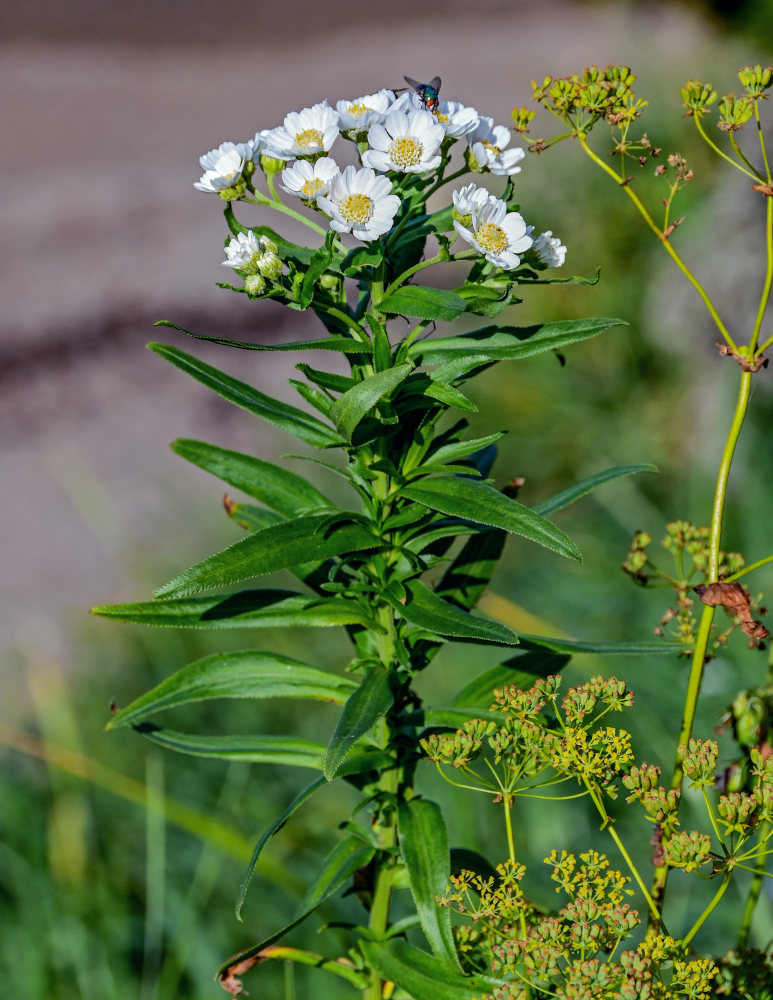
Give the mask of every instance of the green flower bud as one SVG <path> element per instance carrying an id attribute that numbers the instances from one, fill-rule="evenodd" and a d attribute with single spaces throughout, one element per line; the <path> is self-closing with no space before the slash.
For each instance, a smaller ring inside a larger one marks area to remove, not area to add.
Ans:
<path id="1" fill-rule="evenodd" d="M 259 274 L 250 274 L 245 277 L 244 286 L 249 296 L 259 296 L 266 290 L 267 283 L 264 277 Z"/>
<path id="2" fill-rule="evenodd" d="M 738 76 L 741 83 L 749 96 L 753 98 L 761 98 L 766 96 L 765 93 L 770 87 L 773 80 L 773 67 L 767 67 L 763 68 L 759 63 L 758 65 L 745 67 L 739 71 Z"/>
<path id="3" fill-rule="evenodd" d="M 260 157 L 260 166 L 266 175 L 275 175 L 281 172 L 287 165 L 285 160 L 261 154 Z"/>
<path id="4" fill-rule="evenodd" d="M 737 98 L 732 93 L 723 97 L 719 107 L 720 120 L 717 126 L 724 131 L 737 131 L 754 116 L 754 105 L 752 100 L 748 95 Z"/>
<path id="5" fill-rule="evenodd" d="M 688 116 L 706 114 L 710 105 L 714 103 L 719 96 L 710 83 L 705 85 L 698 81 L 688 80 L 684 88 L 680 89 L 680 94 Z"/>
<path id="6" fill-rule="evenodd" d="M 266 252 L 257 262 L 257 266 L 261 274 L 266 278 L 270 280 L 274 280 L 280 276 L 282 272 L 282 261 L 276 253 L 272 252 Z"/>

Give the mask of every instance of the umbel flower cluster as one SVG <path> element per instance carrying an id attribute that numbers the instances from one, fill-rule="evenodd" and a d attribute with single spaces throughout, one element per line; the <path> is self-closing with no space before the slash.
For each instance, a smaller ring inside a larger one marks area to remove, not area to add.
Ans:
<path id="1" fill-rule="evenodd" d="M 440 186 L 468 172 L 511 178 L 520 171 L 525 149 L 511 145 L 511 130 L 457 101 L 438 100 L 425 103 L 418 93 L 383 90 L 351 100 L 339 100 L 334 108 L 326 100 L 286 116 L 281 126 L 258 131 L 251 141 L 224 143 L 199 158 L 204 172 L 194 186 L 201 191 L 215 193 L 228 202 L 244 201 L 265 205 L 310 222 L 280 201 L 276 186 L 325 220 L 326 227 L 312 226 L 335 239 L 347 233 L 364 243 L 372 243 L 407 222 L 407 212 L 419 194 L 423 203 Z M 523 264 L 536 271 L 563 265 L 566 249 L 550 230 L 535 236 L 511 200 L 512 183 L 503 199 L 473 183 L 453 192 L 453 209 L 444 219 L 447 236 L 440 241 L 446 252 L 456 238 L 468 245 L 470 257 L 479 256 L 498 270 L 513 271 Z M 226 247 L 225 265 L 245 277 L 244 289 L 251 297 L 270 295 L 293 301 L 292 261 L 285 272 L 275 242 L 237 231 Z M 446 177 L 453 146 L 464 139 L 464 166 Z M 255 180 L 264 173 L 270 198 L 256 190 Z"/>

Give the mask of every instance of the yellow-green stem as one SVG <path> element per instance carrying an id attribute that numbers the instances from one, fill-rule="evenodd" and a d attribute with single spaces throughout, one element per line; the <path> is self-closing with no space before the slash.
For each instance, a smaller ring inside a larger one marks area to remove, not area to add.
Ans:
<path id="1" fill-rule="evenodd" d="M 621 184 L 620 179 L 613 169 L 600 158 L 588 145 L 587 138 L 584 134 L 578 134 L 578 139 L 582 147 L 591 160 L 613 179 L 631 200 L 648 226 L 657 237 L 676 264 L 697 291 L 709 312 L 720 333 L 728 345 L 735 351 L 736 346 L 731 336 L 701 284 L 683 261 L 668 239 L 657 225 L 644 205 L 632 189 L 630 184 Z"/>
<path id="2" fill-rule="evenodd" d="M 753 917 L 760 894 L 765 875 L 764 871 L 757 871 L 753 876 L 749 888 L 742 917 L 740 922 L 737 943 L 738 951 L 744 950 L 748 947 Z M 757 858 L 764 862 L 764 844 L 761 843 L 758 847 L 763 849 L 759 852 L 763 858 Z"/>
<path id="3" fill-rule="evenodd" d="M 709 904 L 701 914 L 690 930 L 684 937 L 682 941 L 685 946 L 689 945 L 696 934 L 717 906 L 726 892 L 731 880 L 731 874 L 729 871 L 724 877 L 722 883 Z"/>

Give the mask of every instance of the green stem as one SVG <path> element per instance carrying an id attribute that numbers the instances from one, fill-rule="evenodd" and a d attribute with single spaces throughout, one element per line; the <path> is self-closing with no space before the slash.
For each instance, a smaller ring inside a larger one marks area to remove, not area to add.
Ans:
<path id="1" fill-rule="evenodd" d="M 705 909 L 689 931 L 681 941 L 685 946 L 689 944 L 719 903 L 724 895 L 731 881 L 731 874 L 728 872 L 723 879 L 722 883 L 709 904 Z"/>
<path id="2" fill-rule="evenodd" d="M 513 865 L 516 863 L 514 839 L 511 812 L 513 797 L 507 792 L 503 794 L 503 800 L 507 840 L 510 860 Z"/>
<path id="3" fill-rule="evenodd" d="M 765 175 L 769 185 L 771 182 L 771 174 L 764 138 L 764 133 L 759 112 L 759 101 L 755 99 L 754 103 L 755 113 L 755 117 L 762 158 L 765 168 Z"/>
<path id="4" fill-rule="evenodd" d="M 756 352 L 756 346 L 764 318 L 773 281 L 773 198 L 767 196 L 766 201 L 766 245 L 767 265 L 765 279 L 748 353 L 753 356 Z M 770 342 L 770 338 L 765 345 L 766 347 Z"/>
<path id="5" fill-rule="evenodd" d="M 701 136 L 714 152 L 736 169 L 753 180 L 757 181 L 761 179 L 760 175 L 756 171 L 747 169 L 722 150 L 708 135 L 703 127 L 700 119 L 700 115 L 696 114 L 693 116 L 697 128 Z"/>
<path id="6" fill-rule="evenodd" d="M 725 578 L 725 582 L 733 582 L 739 579 L 749 573 L 773 561 L 773 555 L 770 555 L 762 559 L 758 560 L 735 573 L 730 575 Z"/>
<path id="7" fill-rule="evenodd" d="M 412 276 L 419 271 L 434 264 L 438 263 L 445 259 L 441 253 L 433 257 L 419 262 L 400 274 L 385 290 L 383 297 L 388 296 Z"/>
<path id="8" fill-rule="evenodd" d="M 283 203 L 275 189 L 273 175 L 267 175 L 267 185 L 272 195 L 271 199 L 257 191 L 254 198 L 246 197 L 241 200 L 273 209 L 305 225 L 325 237 L 328 231 Z"/>
<path id="9" fill-rule="evenodd" d="M 621 184 L 618 175 L 589 147 L 586 135 L 578 134 L 577 138 L 589 158 L 615 181 L 632 201 L 648 226 L 657 237 L 676 264 L 697 291 L 709 312 L 720 333 L 728 345 L 735 351 L 736 346 L 730 334 L 700 282 L 692 273 L 671 244 L 668 238 L 659 228 L 644 205 L 632 189 L 630 184 Z"/>
<path id="10" fill-rule="evenodd" d="M 763 872 L 757 871 L 752 877 L 739 927 L 737 946 L 738 951 L 744 950 L 748 947 L 753 917 L 760 894 L 765 875 Z M 765 846 L 761 843 L 757 849 Z M 760 859 L 758 852 L 757 858 Z"/>

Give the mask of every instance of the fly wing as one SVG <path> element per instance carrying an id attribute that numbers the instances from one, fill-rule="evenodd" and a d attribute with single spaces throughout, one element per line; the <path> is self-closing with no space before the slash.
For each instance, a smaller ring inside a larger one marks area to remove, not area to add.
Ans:
<path id="1" fill-rule="evenodd" d="M 438 76 L 434 76 L 429 82 L 428 86 L 437 92 L 440 90 L 441 84 L 441 78 Z"/>
<path id="2" fill-rule="evenodd" d="M 405 74 L 404 79 L 408 84 L 412 90 L 419 94 L 424 90 L 425 85 L 414 79 L 406 75 Z"/>

